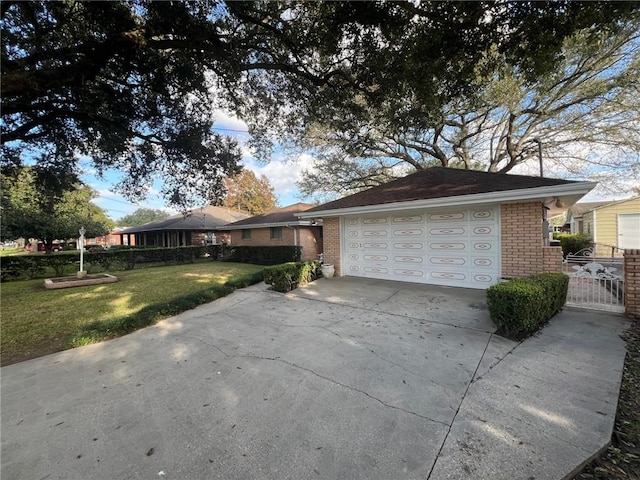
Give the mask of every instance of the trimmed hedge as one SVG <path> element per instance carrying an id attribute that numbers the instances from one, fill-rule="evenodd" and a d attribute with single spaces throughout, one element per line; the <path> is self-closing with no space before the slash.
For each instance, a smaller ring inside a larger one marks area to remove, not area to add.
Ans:
<path id="1" fill-rule="evenodd" d="M 562 249 L 564 258 L 565 257 L 570 254 L 575 254 L 591 246 L 592 244 L 592 238 L 586 234 L 568 234 L 554 233 L 553 238 L 560 241 L 560 245 Z"/>
<path id="2" fill-rule="evenodd" d="M 67 347 L 72 348 L 120 336 L 156 323 L 165 318 L 181 313 L 230 294 L 236 289 L 259 283 L 263 280 L 263 272 L 258 272 L 240 277 L 227 282 L 221 286 L 217 285 L 201 291 L 174 298 L 165 303 L 150 305 L 133 314 L 104 321 L 91 323 L 77 330 L 67 341 Z"/>
<path id="3" fill-rule="evenodd" d="M 265 283 L 272 285 L 274 290 L 281 292 L 288 292 L 300 286 L 304 285 L 314 280 L 318 277 L 318 271 L 320 267 L 319 261 L 315 261 L 293 262 L 267 267 L 263 270 Z"/>
<path id="4" fill-rule="evenodd" d="M 89 272 L 98 267 L 104 270 L 130 270 L 141 264 L 150 263 L 178 264 L 193 263 L 196 259 L 205 258 L 212 260 L 217 260 L 223 256 L 225 247 L 221 245 L 210 245 L 206 246 L 193 246 L 166 248 L 121 248 L 95 252 L 83 252 L 84 269 Z M 3 257 L 0 267 L 0 279 L 4 281 L 15 279 L 27 278 L 31 279 L 43 277 L 52 269 L 57 277 L 78 270 L 80 255 L 78 251 L 68 252 L 40 255 L 24 255 Z"/>
<path id="5" fill-rule="evenodd" d="M 513 340 L 521 340 L 529 336 L 537 331 L 565 305 L 569 282 L 569 277 L 562 273 L 546 273 L 517 279 L 491 286 L 487 291 L 487 301 L 491 318 L 498 328 L 497 333 Z"/>
<path id="6" fill-rule="evenodd" d="M 301 257 L 301 252 L 302 248 L 299 246 L 227 246 L 225 252 L 225 260 L 236 262 L 263 265 L 277 265 L 289 262 L 299 262 Z"/>

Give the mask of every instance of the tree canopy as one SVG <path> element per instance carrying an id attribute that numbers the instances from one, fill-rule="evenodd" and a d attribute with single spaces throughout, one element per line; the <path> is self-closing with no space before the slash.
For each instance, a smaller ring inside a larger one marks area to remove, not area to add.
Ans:
<path id="1" fill-rule="evenodd" d="M 605 180 L 609 187 L 619 190 L 619 180 L 640 180 L 640 94 L 638 80 L 640 73 L 640 22 L 630 21 L 614 33 L 580 31 L 566 39 L 561 51 L 562 59 L 554 70 L 530 80 L 518 69 L 505 63 L 501 68 L 495 70 L 487 82 L 478 71 L 477 93 L 457 96 L 443 106 L 428 124 L 401 126 L 366 104 L 367 120 L 360 118 L 357 124 L 327 122 L 311 125 L 298 138 L 300 149 L 315 152 L 317 160 L 313 168 L 304 173 L 299 186 L 307 196 L 342 194 L 377 185 L 416 170 L 438 166 L 506 172 L 527 163 L 537 168 L 540 145 L 546 173 Z M 406 108 L 413 108 L 412 99 L 406 99 Z"/>
<path id="2" fill-rule="evenodd" d="M 229 108 L 249 123 L 256 151 L 268 158 L 272 142 L 314 124 L 344 126 L 345 132 L 373 115 L 379 123 L 425 128 L 453 98 L 476 90 L 478 78 L 491 78 L 492 72 L 506 62 L 529 80 L 552 70 L 560 59 L 563 40 L 580 29 L 614 30 L 637 9 L 637 2 L 421 2 L 389 1 L 367 2 L 230 2 L 207 0 L 184 2 L 147 1 L 71 2 L 1 2 L 1 83 L 2 107 L 1 137 L 4 164 L 33 161 L 44 150 L 54 165 L 74 170 L 69 158 L 88 155 L 99 173 L 114 168 L 124 173 L 119 190 L 131 199 L 142 198 L 156 176 L 163 181 L 162 192 L 170 204 L 185 207 L 204 200 L 212 204 L 224 195 L 222 177 L 237 172 L 241 152 L 235 140 L 212 130 L 216 108 Z"/>
<path id="3" fill-rule="evenodd" d="M 225 180 L 227 192 L 223 205 L 227 207 L 254 215 L 258 215 L 275 209 L 278 205 L 278 200 L 273 187 L 267 177 L 263 175 L 259 178 L 251 171 L 245 169 L 241 173 L 237 174 L 230 178 Z"/>
<path id="4" fill-rule="evenodd" d="M 0 173 L 0 180 L 2 191 L 2 239 L 35 238 L 44 243 L 46 251 L 50 253 L 54 240 L 64 240 L 78 237 L 79 228 L 84 226 L 88 237 L 104 235 L 113 227 L 113 223 L 102 209 L 91 203 L 91 199 L 95 197 L 95 193 L 76 179 L 56 177 L 49 172 L 42 172 L 36 167 L 25 167 L 10 175 Z M 75 181 L 73 186 L 67 185 L 68 181 Z"/>
<path id="5" fill-rule="evenodd" d="M 132 213 L 124 216 L 116 221 L 117 226 L 128 227 L 142 225 L 157 220 L 161 220 L 170 216 L 170 214 L 163 210 L 158 209 L 138 208 Z"/>

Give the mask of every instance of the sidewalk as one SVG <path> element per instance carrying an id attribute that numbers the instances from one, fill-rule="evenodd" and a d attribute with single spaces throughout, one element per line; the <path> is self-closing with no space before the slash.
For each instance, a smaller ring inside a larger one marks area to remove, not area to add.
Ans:
<path id="1" fill-rule="evenodd" d="M 459 479 L 517 479 L 556 480 L 572 478 L 587 463 L 609 445 L 614 424 L 625 354 L 624 341 L 619 337 L 629 325 L 622 316 L 588 310 L 566 309 L 552 319 L 539 335 L 526 340 L 488 371 L 479 371 L 470 385 L 430 476 L 430 480 Z"/>

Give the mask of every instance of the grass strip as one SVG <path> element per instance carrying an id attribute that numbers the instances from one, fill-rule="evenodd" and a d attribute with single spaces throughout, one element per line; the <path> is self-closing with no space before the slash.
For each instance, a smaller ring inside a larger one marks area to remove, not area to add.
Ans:
<path id="1" fill-rule="evenodd" d="M 154 324 L 164 319 L 213 301 L 230 294 L 237 288 L 243 288 L 261 282 L 263 278 L 262 270 L 251 274 L 244 275 L 226 282 L 221 286 L 215 286 L 196 292 L 173 298 L 165 302 L 147 306 L 132 314 L 106 320 L 93 322 L 79 328 L 71 335 L 66 344 L 66 348 L 73 348 L 121 336 Z"/>

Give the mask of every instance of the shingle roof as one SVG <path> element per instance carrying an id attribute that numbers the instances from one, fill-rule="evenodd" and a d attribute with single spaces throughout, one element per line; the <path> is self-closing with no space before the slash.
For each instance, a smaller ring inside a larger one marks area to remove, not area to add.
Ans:
<path id="1" fill-rule="evenodd" d="M 308 210 L 314 207 L 314 204 L 297 203 L 267 213 L 244 219 L 233 223 L 227 226 L 232 228 L 237 227 L 243 227 L 280 224 L 300 224 L 301 222 L 295 214 Z M 306 224 L 310 222 L 307 221 L 301 221 Z"/>
<path id="2" fill-rule="evenodd" d="M 537 177 L 456 169 L 452 168 L 433 167 L 376 187 L 312 208 L 308 212 L 332 210 L 337 209 L 401 202 L 406 202 L 476 194 L 580 183 L 574 181 Z"/>
<path id="3" fill-rule="evenodd" d="M 162 220 L 153 221 L 146 224 L 125 229 L 123 233 L 135 233 L 152 231 L 171 230 L 193 230 L 197 231 L 218 230 L 230 223 L 249 217 L 247 214 L 229 209 L 225 207 L 210 206 L 206 207 L 194 209 L 186 214 L 177 214 Z"/>

